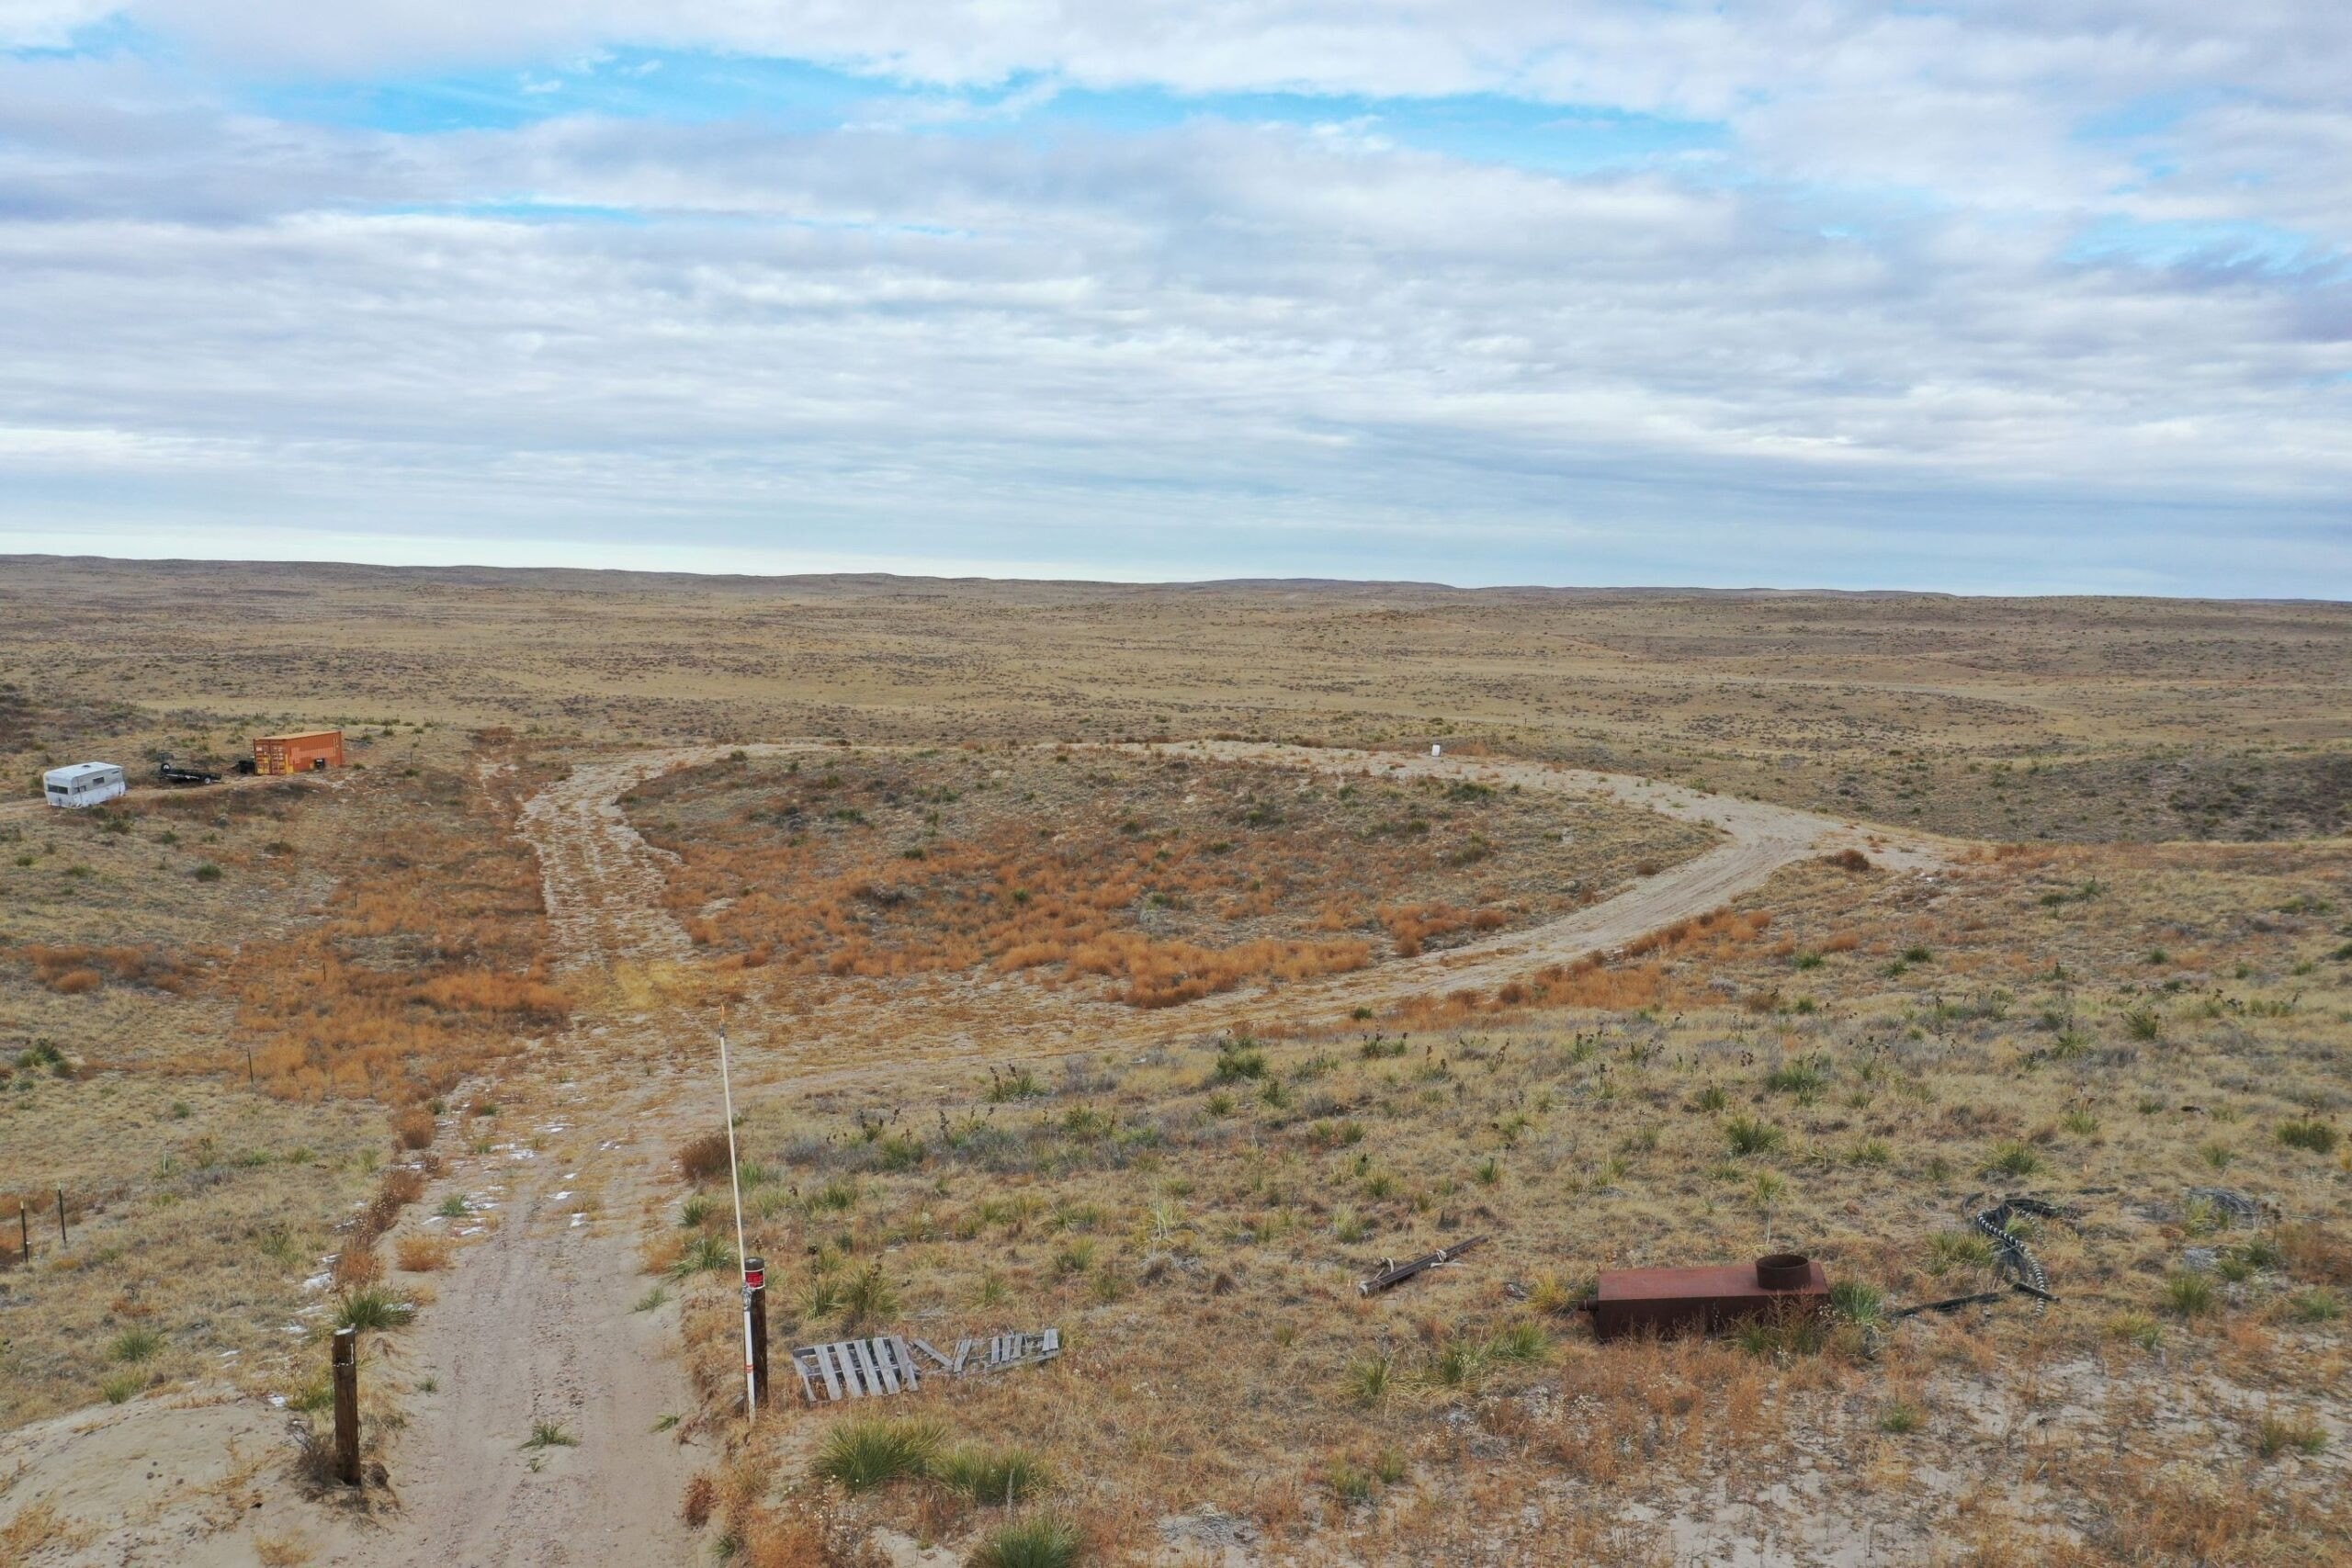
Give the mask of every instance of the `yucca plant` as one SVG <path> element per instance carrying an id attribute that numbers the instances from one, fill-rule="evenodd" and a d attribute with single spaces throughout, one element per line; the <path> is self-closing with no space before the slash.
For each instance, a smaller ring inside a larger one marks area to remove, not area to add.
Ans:
<path id="1" fill-rule="evenodd" d="M 342 1298 L 335 1318 L 336 1327 L 378 1330 L 389 1330 L 407 1325 L 415 1311 L 413 1304 L 399 1298 L 385 1289 L 370 1286 L 353 1291 Z"/>
<path id="2" fill-rule="evenodd" d="M 670 1269 L 673 1278 L 684 1279 L 698 1272 L 721 1272 L 731 1268 L 736 1258 L 732 1248 L 720 1235 L 701 1233 L 690 1240 Z"/>

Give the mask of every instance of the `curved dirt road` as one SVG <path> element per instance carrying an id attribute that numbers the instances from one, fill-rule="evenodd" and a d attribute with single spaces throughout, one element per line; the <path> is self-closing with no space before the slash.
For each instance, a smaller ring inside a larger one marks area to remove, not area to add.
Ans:
<path id="1" fill-rule="evenodd" d="M 657 1427 L 696 1408 L 679 1362 L 674 1304 L 637 1311 L 648 1290 L 638 1250 L 675 1194 L 667 1158 L 684 1132 L 713 1126 L 720 1112 L 707 1056 L 709 1023 L 667 998 L 691 964 L 691 942 L 662 903 L 669 860 L 628 825 L 617 797 L 668 768 L 717 760 L 728 748 L 650 750 L 580 767 L 528 802 L 517 826 L 538 852 L 552 938 L 581 1003 L 564 1037 L 507 1065 L 496 1119 L 445 1127 L 446 1174 L 400 1229 L 470 1231 L 454 1271 L 416 1280 L 438 1297 L 411 1333 L 389 1337 L 363 1380 L 407 1408 L 386 1458 L 398 1503 L 367 1519 L 332 1517 L 274 1489 L 227 1532 L 183 1499 L 126 1495 L 107 1504 L 119 1529 L 42 1562 L 94 1565 L 141 1560 L 148 1546 L 169 1540 L 172 1560 L 205 1565 L 250 1562 L 262 1527 L 311 1539 L 332 1562 L 371 1568 L 690 1564 L 699 1545 L 676 1517 L 684 1485 L 711 1452 Z M 1088 1024 L 1090 1039 L 1241 1024 L 1276 995 L 1288 1017 L 1334 1016 L 1434 991 L 1488 987 L 1623 943 L 1752 890 L 1792 862 L 1852 846 L 1897 871 L 1932 868 L 1960 845 L 1642 779 L 1521 762 L 1204 741 L 1157 750 L 1340 773 L 1458 779 L 1611 798 L 1715 827 L 1723 841 L 1611 898 L 1547 924 L 1347 975 L 1207 998 L 1171 1011 Z M 18 1434 L 32 1483 L 71 1486 L 125 1470 L 77 1457 L 124 1444 L 143 1457 L 220 1447 L 207 1422 L 228 1422 L 254 1454 L 274 1450 L 281 1417 L 247 1404 L 169 1410 L 143 1403 L 106 1416 L 62 1418 L 66 1437 Z M 801 1087 L 936 1071 L 937 1062 L 890 1059 L 785 1072 Z M 443 1199 L 462 1194 L 488 1212 L 450 1222 L 431 1217 Z M 523 1447 L 540 1422 L 577 1446 Z M 1034 1049 L 990 1044 L 989 1059 L 1063 1052 Z M 811 740 L 746 748 L 761 754 L 815 749 Z"/>
<path id="2" fill-rule="evenodd" d="M 1609 799 L 1716 828 L 1724 841 L 1611 897 L 1552 921 L 1356 972 L 1284 985 L 1281 994 L 1286 1013 L 1340 1013 L 1361 1005 L 1382 1009 L 1432 991 L 1493 987 L 1548 966 L 1613 949 L 1675 922 L 1718 908 L 1800 859 L 1859 849 L 1876 864 L 1902 871 L 1930 870 L 1948 862 L 1958 846 L 1929 836 L 1851 823 L 1796 808 L 1702 792 L 1645 778 L 1522 761 L 1396 754 L 1248 742 L 1196 742 L 1184 745 L 1117 747 L 1132 752 L 1167 752 L 1300 768 L 1327 774 L 1442 778 Z M 1252 996 L 1206 998 L 1180 1010 L 1190 1021 L 1245 1011 Z"/>
<path id="3" fill-rule="evenodd" d="M 665 1199 L 667 1155 L 684 1128 L 711 1125 L 719 1110 L 707 1072 L 680 1093 L 674 1075 L 648 1075 L 647 1065 L 700 1046 L 709 1025 L 659 999 L 660 988 L 607 987 L 604 1003 L 582 1007 L 550 1065 L 566 1081 L 507 1084 L 531 1124 L 571 1145 L 560 1157 L 492 1160 L 458 1169 L 427 1201 L 503 1178 L 502 1224 L 467 1253 L 413 1337 L 438 1390 L 420 1402 L 390 1460 L 403 1506 L 350 1561 L 374 1564 L 685 1564 L 695 1552 L 675 1512 L 696 1453 L 654 1427 L 695 1406 L 674 1361 L 674 1310 L 630 1311 L 645 1290 L 635 1243 Z M 1161 749 L 1330 773 L 1431 775 L 1613 798 L 1716 827 L 1724 841 L 1614 897 L 1544 925 L 1347 975 L 1284 986 L 1282 1004 L 1292 1014 L 1387 1005 L 1431 990 L 1490 985 L 1615 945 L 1720 905 L 1798 859 L 1854 845 L 1899 870 L 1936 864 L 1943 851 L 1928 839 L 1868 830 L 1804 811 L 1711 795 L 1637 778 L 1517 762 L 1403 757 L 1235 742 Z M 687 936 L 662 903 L 668 858 L 629 827 L 616 798 L 664 770 L 715 760 L 732 747 L 658 750 L 582 766 L 527 803 L 519 826 L 540 855 L 548 912 L 562 967 L 585 980 L 675 964 L 692 953 Z M 1185 1026 L 1216 1027 L 1263 1003 L 1263 992 L 1208 997 L 1177 1010 Z M 537 1421 L 552 1421 L 579 1443 L 526 1453 L 517 1446 Z M 827 1081 L 888 1076 L 902 1063 L 826 1069 Z M 594 1187 L 604 1199 L 594 1218 L 577 1222 L 577 1193 Z M 812 748 L 817 741 L 746 747 L 762 755 Z"/>

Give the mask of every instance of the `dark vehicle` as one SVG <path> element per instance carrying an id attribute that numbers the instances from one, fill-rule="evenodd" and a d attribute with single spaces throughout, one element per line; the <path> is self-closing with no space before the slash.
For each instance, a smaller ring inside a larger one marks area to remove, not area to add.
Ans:
<path id="1" fill-rule="evenodd" d="M 199 785 L 221 783 L 221 774 L 174 764 L 166 758 L 159 761 L 157 777 L 160 784 L 170 785 Z"/>

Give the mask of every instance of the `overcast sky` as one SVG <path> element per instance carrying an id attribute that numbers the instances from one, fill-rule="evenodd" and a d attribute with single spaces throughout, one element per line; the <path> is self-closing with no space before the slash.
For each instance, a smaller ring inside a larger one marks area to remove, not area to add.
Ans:
<path id="1" fill-rule="evenodd" d="M 0 551 L 1131 578 L 1300 575 L 1506 581 L 2352 596 L 2352 9 L 2315 0 L 1991 0 L 1955 6 L 1620 0 L 1002 0 L 961 6 L 904 0 L 0 0 Z"/>

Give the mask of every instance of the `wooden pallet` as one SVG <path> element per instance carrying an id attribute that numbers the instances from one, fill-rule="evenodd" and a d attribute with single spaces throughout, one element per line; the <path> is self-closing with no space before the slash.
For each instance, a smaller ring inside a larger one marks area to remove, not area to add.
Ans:
<path id="1" fill-rule="evenodd" d="M 791 1358 L 809 1403 L 883 1396 L 919 1387 L 921 1374 L 908 1342 L 895 1335 L 797 1348 Z"/>
<path id="2" fill-rule="evenodd" d="M 790 1353 L 806 1397 L 810 1404 L 887 1395 L 918 1388 L 922 1375 L 916 1358 L 918 1351 L 949 1376 L 984 1374 L 1018 1366 L 1038 1364 L 1057 1357 L 1062 1349 L 1057 1328 L 959 1340 L 952 1357 L 922 1339 L 888 1336 L 799 1347 Z"/>

